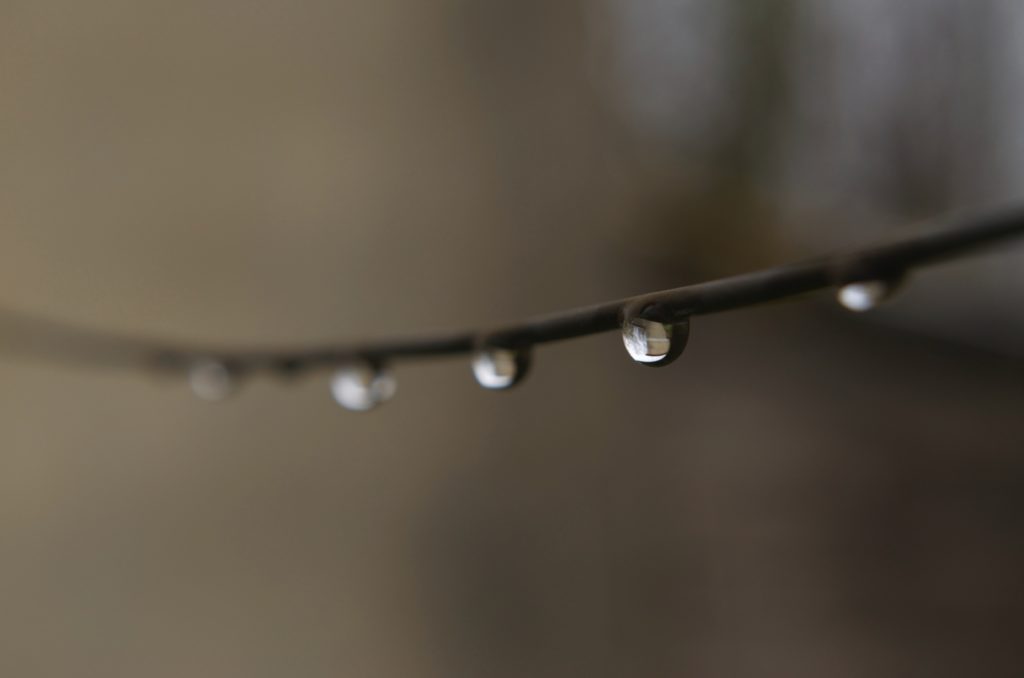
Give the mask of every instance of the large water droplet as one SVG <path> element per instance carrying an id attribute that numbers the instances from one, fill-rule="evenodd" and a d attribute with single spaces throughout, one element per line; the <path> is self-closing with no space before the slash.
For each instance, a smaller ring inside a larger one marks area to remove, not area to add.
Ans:
<path id="1" fill-rule="evenodd" d="M 508 349 L 490 347 L 479 350 L 472 359 L 472 369 L 477 382 L 486 389 L 507 389 L 519 383 L 528 371 L 530 360 L 530 354 L 529 349 Z"/>
<path id="2" fill-rule="evenodd" d="M 650 366 L 664 366 L 675 360 L 685 348 L 689 334 L 689 320 L 673 324 L 667 324 L 632 316 L 623 322 L 623 342 L 631 358 L 639 363 Z"/>
<path id="3" fill-rule="evenodd" d="M 333 376 L 330 383 L 331 392 L 334 398 L 341 406 L 354 411 L 368 411 L 393 397 L 396 391 L 397 383 L 392 373 L 383 367 L 377 368 L 368 364 L 349 365 L 337 371 Z"/>
<path id="4" fill-rule="evenodd" d="M 189 384 L 195 395 L 203 400 L 218 401 L 225 399 L 234 392 L 236 384 L 231 371 L 224 363 L 211 359 L 199 360 L 191 365 L 188 371 L 188 378 Z"/>
<path id="5" fill-rule="evenodd" d="M 837 298 L 840 304 L 849 310 L 856 312 L 865 312 L 875 308 L 893 292 L 894 283 L 881 279 L 873 280 L 859 281 L 846 284 L 838 289 Z"/>

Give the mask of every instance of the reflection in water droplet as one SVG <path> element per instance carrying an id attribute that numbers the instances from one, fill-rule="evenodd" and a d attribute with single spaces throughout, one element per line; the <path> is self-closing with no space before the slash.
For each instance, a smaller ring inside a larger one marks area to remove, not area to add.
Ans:
<path id="1" fill-rule="evenodd" d="M 521 349 L 515 350 L 490 347 L 479 350 L 472 359 L 472 369 L 477 382 L 486 389 L 507 389 L 519 383 L 528 371 L 530 359 L 529 349 Z"/>
<path id="2" fill-rule="evenodd" d="M 623 325 L 623 342 L 631 358 L 639 363 L 651 366 L 661 366 L 669 364 L 681 354 L 687 342 L 689 334 L 689 320 L 674 324 L 667 324 L 641 318 L 627 318 Z"/>
<path id="3" fill-rule="evenodd" d="M 212 401 L 219 401 L 225 399 L 234 392 L 236 384 L 231 372 L 226 365 L 219 361 L 210 359 L 196 362 L 188 370 L 188 381 L 195 395 L 203 400 Z"/>
<path id="4" fill-rule="evenodd" d="M 849 310 L 856 312 L 864 312 L 873 309 L 892 293 L 893 285 L 885 280 L 870 280 L 854 282 L 844 285 L 837 291 L 837 298 L 840 304 Z"/>
<path id="5" fill-rule="evenodd" d="M 336 372 L 329 383 L 333 397 L 341 406 L 354 411 L 367 411 L 390 399 L 396 393 L 397 383 L 392 373 L 384 368 L 376 368 L 367 364 L 358 364 L 344 367 Z"/>

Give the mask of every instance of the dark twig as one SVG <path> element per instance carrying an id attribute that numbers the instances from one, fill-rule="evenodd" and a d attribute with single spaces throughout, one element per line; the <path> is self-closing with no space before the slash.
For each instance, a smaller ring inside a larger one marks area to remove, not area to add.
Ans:
<path id="1" fill-rule="evenodd" d="M 620 329 L 626 313 L 662 323 L 679 323 L 693 315 L 711 314 L 861 281 L 899 279 L 914 268 L 961 255 L 1024 234 L 1024 209 L 954 222 L 922 234 L 912 235 L 851 253 L 836 255 L 555 313 L 492 329 L 357 344 L 260 351 L 180 345 L 95 332 L 9 313 L 0 328 L 1 348 L 39 357 L 102 366 L 138 367 L 186 371 L 199 361 L 216 360 L 237 374 L 264 371 L 291 373 L 357 362 L 379 364 L 399 360 L 471 353 L 482 346 L 521 349 L 540 344 Z"/>

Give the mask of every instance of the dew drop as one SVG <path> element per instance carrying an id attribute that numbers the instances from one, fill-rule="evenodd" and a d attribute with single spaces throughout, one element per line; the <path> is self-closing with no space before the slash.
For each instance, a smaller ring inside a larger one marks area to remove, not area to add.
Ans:
<path id="1" fill-rule="evenodd" d="M 689 320 L 673 324 L 667 324 L 632 316 L 623 322 L 623 342 L 631 358 L 639 363 L 650 366 L 664 366 L 675 360 L 685 348 L 689 334 Z"/>
<path id="2" fill-rule="evenodd" d="M 520 382 L 525 376 L 528 370 L 530 362 L 530 349 L 508 349 L 489 347 L 479 350 L 472 359 L 472 369 L 477 382 L 484 388 L 497 390 L 510 388 Z"/>
<path id="3" fill-rule="evenodd" d="M 194 394 L 201 399 L 209 401 L 222 401 L 235 391 L 236 381 L 230 369 L 222 362 L 211 359 L 199 360 L 191 365 L 188 371 L 188 378 L 189 384 Z"/>
<path id="4" fill-rule="evenodd" d="M 874 280 L 859 281 L 846 284 L 839 288 L 837 295 L 838 302 L 847 309 L 856 312 L 865 312 L 875 308 L 893 292 L 894 284 L 886 280 L 878 279 Z"/>
<path id="5" fill-rule="evenodd" d="M 331 393 L 338 404 L 347 409 L 355 411 L 369 411 L 389 399 L 396 393 L 397 383 L 392 373 L 384 368 L 376 368 L 368 364 L 359 364 L 345 367 L 337 371 L 333 376 L 330 383 Z"/>

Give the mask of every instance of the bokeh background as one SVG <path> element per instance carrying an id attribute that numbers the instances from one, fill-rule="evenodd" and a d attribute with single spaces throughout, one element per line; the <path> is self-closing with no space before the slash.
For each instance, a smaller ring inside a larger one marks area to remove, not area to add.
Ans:
<path id="1" fill-rule="evenodd" d="M 370 416 L 342 412 L 327 394 L 327 374 L 296 381 L 255 380 L 224 404 L 196 401 L 182 382 L 131 372 L 80 369 L 5 356 L 0 362 L 0 674 L 16 676 L 1019 676 L 1024 632 L 1024 250 L 1009 248 L 920 272 L 892 303 L 868 315 L 842 314 L 827 296 L 697 319 L 686 356 L 666 371 L 635 368 L 613 334 L 544 347 L 526 384 L 510 393 L 482 393 L 462 360 L 399 365 L 399 396 Z M 1024 6 L 1011 0 L 640 0 L 123 1 L 5 0 L 0 5 L 0 306 L 106 330 L 244 347 L 349 340 L 476 326 L 737 272 L 874 241 L 928 217 L 1013 203 L 1024 180 Z"/>

